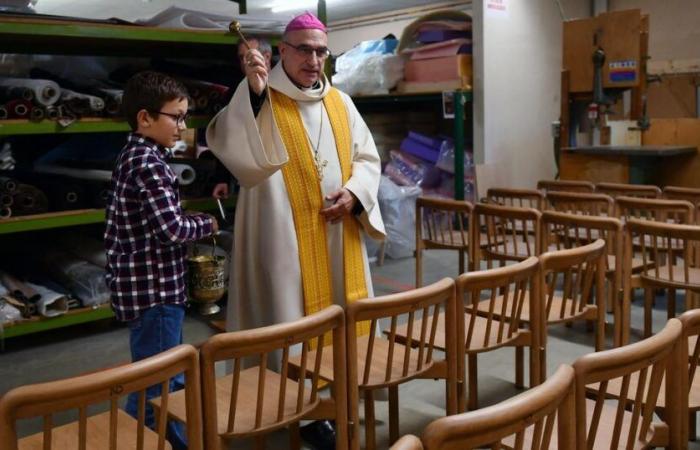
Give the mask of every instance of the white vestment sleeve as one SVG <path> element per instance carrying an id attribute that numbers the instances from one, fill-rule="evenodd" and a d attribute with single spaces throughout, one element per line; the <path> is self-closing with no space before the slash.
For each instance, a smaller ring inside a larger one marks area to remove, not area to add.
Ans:
<path id="1" fill-rule="evenodd" d="M 371 133 L 348 95 L 341 93 L 348 111 L 352 141 L 352 175 L 344 187 L 354 194 L 360 202 L 364 210 L 359 217 L 360 222 L 369 236 L 376 240 L 383 240 L 386 235 L 377 200 L 381 170 L 381 162 L 374 142 Z"/>
<path id="2" fill-rule="evenodd" d="M 238 86 L 230 103 L 217 114 L 208 125 L 206 133 L 207 142 L 211 150 L 238 181 L 242 187 L 251 188 L 269 177 L 287 163 L 288 155 L 274 126 L 274 122 L 269 104 L 270 99 L 267 98 L 256 119 L 253 113 L 250 100 L 249 86 L 245 78 Z"/>

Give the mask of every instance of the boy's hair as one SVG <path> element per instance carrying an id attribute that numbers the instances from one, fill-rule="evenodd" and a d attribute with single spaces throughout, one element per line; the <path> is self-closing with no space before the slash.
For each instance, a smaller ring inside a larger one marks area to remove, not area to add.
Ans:
<path id="1" fill-rule="evenodd" d="M 138 128 L 137 119 L 137 113 L 141 110 L 145 110 L 154 116 L 158 113 L 164 104 L 173 100 L 179 100 L 188 98 L 188 93 L 184 85 L 178 81 L 164 74 L 152 71 L 145 71 L 136 74 L 129 79 L 125 88 L 122 101 L 122 111 L 133 131 Z"/>

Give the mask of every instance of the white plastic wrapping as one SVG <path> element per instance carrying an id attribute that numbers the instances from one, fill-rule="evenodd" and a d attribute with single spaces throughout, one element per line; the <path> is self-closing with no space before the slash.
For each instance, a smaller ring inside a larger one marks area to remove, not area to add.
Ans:
<path id="1" fill-rule="evenodd" d="M 387 94 L 404 76 L 404 61 L 402 57 L 393 54 L 397 41 L 393 40 L 381 40 L 379 41 L 364 41 L 337 58 L 335 65 L 336 73 L 332 78 L 333 85 L 349 95 L 374 95 Z"/>
<path id="2" fill-rule="evenodd" d="M 415 206 L 416 200 L 422 193 L 421 188 L 414 186 L 410 187 L 397 185 L 388 178 L 382 174 L 379 188 L 378 197 L 380 209 L 387 233 L 385 251 L 385 255 L 393 259 L 412 257 L 415 250 Z"/>

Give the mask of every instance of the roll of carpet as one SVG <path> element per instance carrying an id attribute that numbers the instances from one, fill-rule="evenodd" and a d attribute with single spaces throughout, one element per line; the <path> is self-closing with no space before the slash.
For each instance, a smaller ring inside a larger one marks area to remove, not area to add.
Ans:
<path id="1" fill-rule="evenodd" d="M 41 296 L 36 290 L 13 275 L 4 271 L 0 271 L 0 281 L 11 295 L 20 300 L 35 303 L 39 300 Z"/>
<path id="2" fill-rule="evenodd" d="M 0 219 L 7 219 L 11 217 L 12 217 L 12 209 L 9 207 L 0 207 Z"/>
<path id="3" fill-rule="evenodd" d="M 29 118 L 32 106 L 31 102 L 25 100 L 19 99 L 14 99 L 6 102 L 4 106 L 8 113 L 8 118 L 22 119 Z"/>
<path id="4" fill-rule="evenodd" d="M 49 106 L 55 104 L 59 99 L 61 92 L 60 86 L 56 83 L 50 80 L 40 79 L 10 78 L 0 78 L 0 87 L 17 88 L 25 87 L 32 90 L 34 97 L 34 101 L 43 106 Z"/>
<path id="5" fill-rule="evenodd" d="M 7 110 L 4 105 L 0 105 L 0 120 L 4 120 L 9 118 L 9 114 Z"/>
<path id="6" fill-rule="evenodd" d="M 178 181 L 181 186 L 186 186 L 192 184 L 196 180 L 197 176 L 195 169 L 191 165 L 185 164 L 169 163 L 170 168 L 171 168 L 177 177 Z"/>
<path id="7" fill-rule="evenodd" d="M 83 180 L 87 180 L 107 182 L 111 180 L 112 172 L 107 170 L 83 169 L 74 168 L 51 164 L 34 165 L 34 172 L 51 174 L 56 175 L 61 175 Z"/>
<path id="8" fill-rule="evenodd" d="M 81 183 L 75 181 L 70 179 L 57 179 L 44 183 L 47 187 L 46 191 L 48 194 L 50 205 L 52 210 L 60 211 L 69 210 L 80 209 L 87 206 L 86 193 Z"/>
<path id="9" fill-rule="evenodd" d="M 121 107 L 123 95 L 123 90 L 119 89 L 97 88 L 96 93 L 101 96 L 104 100 L 105 104 L 105 112 L 110 115 L 119 115 L 121 111 Z"/>
<path id="10" fill-rule="evenodd" d="M 51 120 L 57 120 L 59 117 L 59 109 L 54 106 L 50 106 L 45 108 L 45 113 L 47 118 Z"/>

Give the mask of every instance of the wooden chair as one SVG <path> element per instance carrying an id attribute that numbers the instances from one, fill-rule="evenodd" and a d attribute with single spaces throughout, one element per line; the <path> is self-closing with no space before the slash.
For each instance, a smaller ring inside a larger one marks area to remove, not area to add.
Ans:
<path id="1" fill-rule="evenodd" d="M 685 373 L 686 364 L 682 352 L 681 339 L 683 326 L 679 320 L 671 319 L 660 333 L 642 341 L 610 350 L 584 355 L 573 364 L 576 375 L 576 391 L 577 450 L 619 448 L 636 449 L 660 447 L 681 448 L 685 437 L 680 419 L 683 415 L 682 390 L 674 379 L 681 364 Z M 665 387 L 667 414 L 662 421 L 655 421 L 654 413 L 662 383 Z"/>
<path id="2" fill-rule="evenodd" d="M 644 289 L 644 336 L 651 335 L 652 305 L 656 289 L 668 289 L 667 315 L 670 318 L 675 316 L 676 302 L 675 290 L 680 289 L 686 290 L 686 298 L 692 293 L 700 294 L 700 226 L 675 224 L 645 220 L 631 219 L 626 223 L 625 258 L 626 263 L 624 277 L 631 280 L 632 274 L 628 266 L 634 249 L 634 244 L 638 244 L 644 268 L 637 276 L 634 285 Z M 627 298 L 623 303 L 623 307 L 629 307 L 632 291 L 626 288 L 625 293 Z M 653 260 L 655 264 L 646 264 Z M 669 248 L 675 250 L 669 253 Z M 627 312 L 623 317 L 629 317 Z"/>
<path id="3" fill-rule="evenodd" d="M 492 448 L 499 449 L 503 446 L 516 449 L 528 448 L 535 450 L 550 448 L 565 450 L 574 449 L 576 430 L 574 399 L 574 372 L 570 365 L 562 365 L 546 382 L 519 395 L 492 406 L 461 414 L 438 419 L 432 422 L 424 431 L 421 440 L 414 436 L 404 436 L 391 450 L 427 450 Z M 535 445 L 523 447 L 526 435 L 530 438 L 529 442 Z"/>
<path id="4" fill-rule="evenodd" d="M 678 419 L 683 429 L 683 441 L 696 439 L 696 414 L 700 407 L 700 375 L 697 370 L 700 354 L 700 347 L 698 339 L 700 332 L 700 310 L 693 310 L 685 313 L 678 318 L 683 325 L 683 333 L 678 343 L 682 347 L 678 350 L 680 355 L 677 367 L 670 367 L 671 379 L 675 389 L 688 394 L 678 396 L 682 404 L 677 406 L 680 411 L 667 411 L 666 404 L 666 398 L 667 392 L 663 389 L 659 391 L 655 407 L 658 416 L 664 418 L 673 413 L 678 412 Z M 622 391 L 622 384 L 620 378 L 609 382 L 607 391 L 609 396 L 619 398 Z M 638 378 L 631 378 L 627 389 L 629 402 L 633 402 L 635 397 L 631 394 L 638 390 Z M 682 356 L 687 354 L 687 359 Z"/>
<path id="5" fill-rule="evenodd" d="M 669 186 L 663 188 L 663 198 L 670 200 L 684 200 L 689 202 L 695 206 L 695 223 L 700 225 L 700 189 L 692 188 Z"/>
<path id="6" fill-rule="evenodd" d="M 540 190 L 523 189 L 501 188 L 490 188 L 487 192 L 487 199 L 488 203 L 506 206 L 525 208 L 532 208 L 538 210 L 542 210 L 544 206 L 544 195 Z"/>
<path id="7" fill-rule="evenodd" d="M 168 392 L 170 378 L 181 373 L 185 373 L 185 389 L 176 393 L 183 398 L 183 415 L 187 417 L 187 436 L 190 449 L 197 450 L 202 448 L 201 404 L 198 354 L 195 348 L 189 345 L 181 345 L 158 355 L 130 364 L 87 375 L 51 382 L 24 386 L 11 390 L 0 399 L 0 448 L 5 450 L 30 449 L 58 450 L 145 449 L 163 449 L 171 447 L 166 440 L 166 409 L 159 409 L 157 416 L 157 427 L 154 431 L 145 426 L 145 389 L 155 384 L 161 384 L 164 394 L 162 402 L 165 407 L 174 394 Z M 43 417 L 43 432 L 17 440 L 17 420 Z M 119 399 L 133 392 L 138 392 L 140 397 L 138 418 L 133 418 L 117 406 Z M 78 421 L 62 425 L 54 423 L 54 413 L 77 410 Z M 96 409 L 104 412 L 93 414 Z"/>
<path id="8" fill-rule="evenodd" d="M 540 285 L 539 292 L 543 299 L 541 303 L 542 323 L 551 324 L 569 323 L 576 320 L 582 320 L 595 324 L 595 351 L 603 350 L 605 346 L 605 297 L 604 292 L 606 260 L 607 260 L 606 245 L 605 240 L 599 239 L 592 243 L 583 246 L 543 253 L 540 257 Z M 546 355 L 547 327 L 542 327 L 542 336 L 540 340 L 543 350 L 540 359 L 542 366 L 542 373 L 546 373 Z M 532 320 L 532 312 L 529 319 Z"/>
<path id="9" fill-rule="evenodd" d="M 624 236 L 623 226 L 620 220 L 610 217 L 586 216 L 547 211 L 542 216 L 543 236 L 547 239 L 544 243 L 544 250 L 558 250 L 574 248 L 589 244 L 597 239 L 602 239 L 605 243 L 605 273 L 608 286 L 608 304 L 606 310 L 612 311 L 614 319 L 614 346 L 623 345 L 621 324 L 623 294 L 623 258 Z M 635 263 L 634 270 L 641 270 L 640 264 Z"/>
<path id="10" fill-rule="evenodd" d="M 649 220 L 661 222 L 685 224 L 690 224 L 694 223 L 695 214 L 693 204 L 684 200 L 675 200 L 644 198 L 624 196 L 620 196 L 615 199 L 615 204 L 616 210 L 615 215 L 625 221 L 635 218 L 645 220 Z"/>
<path id="11" fill-rule="evenodd" d="M 608 216 L 612 217 L 614 213 L 614 200 L 609 196 L 604 194 L 586 193 L 568 192 L 552 191 L 547 193 L 545 201 L 548 209 L 560 212 L 592 216 Z"/>
<path id="12" fill-rule="evenodd" d="M 502 206 L 487 204 L 477 204 L 474 208 L 474 218 L 475 222 L 473 233 L 481 232 L 485 233 L 485 242 L 472 253 L 475 268 L 478 268 L 481 259 L 485 260 L 489 269 L 495 261 L 502 266 L 508 262 L 523 261 L 529 257 L 538 255 L 541 248 L 541 213 L 534 209 Z M 524 233 L 520 230 L 532 230 L 532 232 Z"/>
<path id="13" fill-rule="evenodd" d="M 459 274 L 464 273 L 466 268 L 472 270 L 469 250 L 471 235 L 471 221 L 473 207 L 471 203 L 460 201 L 423 197 L 419 197 L 416 201 L 416 287 L 422 286 L 423 250 L 433 249 L 454 250 L 459 252 Z M 465 254 L 468 259 L 465 267 Z"/>
<path id="14" fill-rule="evenodd" d="M 436 283 L 410 291 L 352 302 L 346 307 L 347 362 L 343 369 L 348 378 L 349 417 L 351 430 L 350 448 L 358 449 L 360 445 L 359 420 L 358 416 L 359 394 L 363 393 L 365 413 L 365 439 L 367 450 L 376 448 L 374 401 L 375 390 L 389 388 L 390 442 L 394 442 L 399 436 L 398 421 L 398 388 L 400 384 L 419 378 L 440 378 L 446 380 L 446 409 L 449 415 L 457 412 L 457 353 L 454 280 L 446 278 Z M 325 350 L 319 362 L 318 349 L 308 352 L 308 358 L 317 360 L 313 369 L 306 369 L 325 381 L 332 382 L 336 376 L 331 369 L 331 360 L 336 354 Z M 369 334 L 358 334 L 358 325 L 369 321 Z M 383 334 L 377 333 L 379 322 L 389 322 L 389 331 Z M 397 331 L 399 327 L 415 329 L 415 333 L 401 337 Z M 303 364 L 303 357 L 290 358 L 290 363 L 299 369 Z M 438 358 L 435 352 L 438 348 L 445 351 L 445 358 Z M 429 316 L 437 319 L 428 321 L 422 319 Z M 414 345 L 405 345 L 408 341 Z M 416 328 L 411 326 L 420 323 Z"/>
<path id="15" fill-rule="evenodd" d="M 600 182 L 595 185 L 595 192 L 598 193 L 606 194 L 614 198 L 621 196 L 648 198 L 657 198 L 661 197 L 661 190 L 658 186 L 652 185 L 631 184 L 619 183 L 614 183 Z"/>
<path id="16" fill-rule="evenodd" d="M 254 438 L 256 448 L 265 448 L 265 434 L 290 426 L 290 448 L 299 448 L 298 421 L 306 419 L 336 419 L 337 449 L 346 449 L 348 443 L 347 396 L 344 314 L 342 307 L 333 305 L 323 310 L 295 321 L 255 329 L 218 334 L 207 340 L 201 348 L 201 361 L 205 448 L 211 450 L 228 448 L 229 441 L 241 439 Z M 324 355 L 332 349 L 329 366 L 334 380 L 331 386 L 331 397 L 320 397 L 318 369 L 311 378 L 310 385 L 306 382 L 306 371 L 309 365 L 317 370 Z M 184 422 L 181 398 L 176 397 L 167 406 L 169 415 Z M 292 370 L 290 353 L 300 350 L 299 382 L 287 377 Z M 220 361 L 232 362 L 233 372 L 218 378 L 215 372 L 215 364 Z M 280 364 L 280 372 L 268 369 L 269 361 Z M 311 358 L 311 346 L 318 346 Z"/>
<path id="17" fill-rule="evenodd" d="M 546 194 L 553 191 L 577 192 L 580 193 L 593 193 L 595 190 L 595 185 L 592 183 L 587 181 L 571 180 L 541 180 L 537 182 L 537 189 L 542 191 Z"/>

